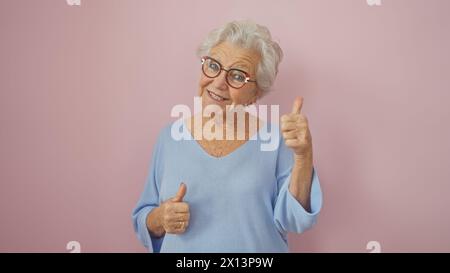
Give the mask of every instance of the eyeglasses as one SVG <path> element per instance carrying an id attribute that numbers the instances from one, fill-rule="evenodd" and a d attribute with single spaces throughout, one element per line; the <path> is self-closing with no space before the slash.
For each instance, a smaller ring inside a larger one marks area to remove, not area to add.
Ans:
<path id="1" fill-rule="evenodd" d="M 214 78 L 219 76 L 222 70 L 226 71 L 226 81 L 228 84 L 230 86 L 237 89 L 241 88 L 248 82 L 256 82 L 256 80 L 251 80 L 249 76 L 246 72 L 239 69 L 224 69 L 220 63 L 216 60 L 208 56 L 204 56 L 201 60 L 202 66 L 202 70 L 205 76 L 210 78 Z"/>

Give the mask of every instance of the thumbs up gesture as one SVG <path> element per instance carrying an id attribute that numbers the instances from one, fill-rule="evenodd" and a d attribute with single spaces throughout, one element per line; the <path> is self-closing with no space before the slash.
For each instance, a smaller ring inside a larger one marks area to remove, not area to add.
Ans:
<path id="1" fill-rule="evenodd" d="M 296 161 L 297 160 L 303 160 L 306 158 L 312 158 L 312 140 L 311 135 L 309 130 L 307 118 L 301 113 L 303 102 L 303 97 L 297 97 L 294 101 L 292 111 L 291 113 L 283 115 L 281 118 L 281 129 L 286 146 L 290 148 L 294 151 Z"/>
<path id="2" fill-rule="evenodd" d="M 165 232 L 171 234 L 180 234 L 185 232 L 189 224 L 190 215 L 188 203 L 182 201 L 187 191 L 187 186 L 182 182 L 175 196 L 169 199 L 162 203 L 160 207 L 162 211 L 160 220 Z"/>

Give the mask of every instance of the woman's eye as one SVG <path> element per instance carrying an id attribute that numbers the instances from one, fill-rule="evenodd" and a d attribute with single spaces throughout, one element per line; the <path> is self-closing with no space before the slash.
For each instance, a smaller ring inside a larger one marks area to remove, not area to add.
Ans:
<path id="1" fill-rule="evenodd" d="M 244 82 L 246 77 L 244 75 L 240 74 L 235 74 L 233 77 L 233 79 L 239 82 Z"/>
<path id="2" fill-rule="evenodd" d="M 218 64 L 214 63 L 210 63 L 209 66 L 210 69 L 214 71 L 218 71 L 219 69 L 219 68 Z"/>

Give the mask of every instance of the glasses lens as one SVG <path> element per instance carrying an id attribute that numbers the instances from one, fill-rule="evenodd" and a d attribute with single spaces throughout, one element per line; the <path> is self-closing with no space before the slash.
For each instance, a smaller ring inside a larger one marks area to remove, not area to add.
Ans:
<path id="1" fill-rule="evenodd" d="M 227 77 L 228 82 L 232 87 L 237 88 L 239 88 L 243 86 L 246 82 L 246 74 L 241 71 L 232 69 L 228 72 Z"/>
<path id="2" fill-rule="evenodd" d="M 219 65 L 216 61 L 206 58 L 203 64 L 203 71 L 207 77 L 215 77 L 220 73 L 221 69 L 220 64 Z"/>

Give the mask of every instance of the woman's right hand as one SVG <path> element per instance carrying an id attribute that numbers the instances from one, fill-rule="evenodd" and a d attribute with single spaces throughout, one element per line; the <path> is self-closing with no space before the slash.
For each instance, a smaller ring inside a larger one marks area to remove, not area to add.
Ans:
<path id="1" fill-rule="evenodd" d="M 187 189 L 186 185 L 182 182 L 175 197 L 173 197 L 167 200 L 160 205 L 160 222 L 165 233 L 174 234 L 181 234 L 185 232 L 189 224 L 190 215 L 188 203 L 182 201 L 186 193 Z"/>

